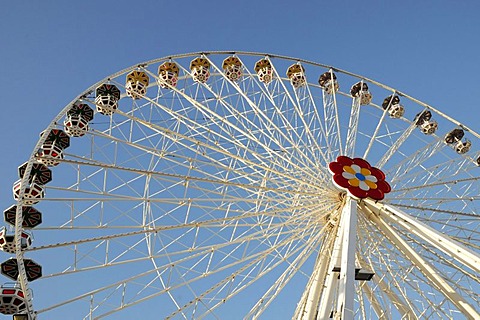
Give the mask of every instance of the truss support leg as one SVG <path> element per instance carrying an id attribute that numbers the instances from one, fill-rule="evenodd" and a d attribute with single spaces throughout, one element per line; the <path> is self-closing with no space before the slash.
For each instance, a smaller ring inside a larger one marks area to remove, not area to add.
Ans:
<path id="1" fill-rule="evenodd" d="M 400 252 L 402 252 L 423 275 L 430 280 L 433 286 L 438 290 L 457 307 L 459 311 L 460 311 L 470 319 L 480 319 L 480 315 L 461 295 L 457 293 L 455 289 L 444 279 L 440 273 L 407 243 L 396 230 L 389 225 L 384 216 L 379 216 L 374 212 L 383 212 L 383 210 L 377 211 L 370 208 L 371 206 L 375 210 L 374 202 L 367 201 L 367 206 L 361 202 L 362 211 L 370 212 L 369 218 L 373 222 L 392 244 L 396 246 Z M 424 231 L 429 231 L 428 229 L 424 229 Z M 397 211 L 397 215 L 401 212 Z"/>
<path id="2" fill-rule="evenodd" d="M 334 312 L 334 317 L 344 320 L 349 320 L 353 319 L 354 311 L 354 301 L 355 289 L 354 285 L 355 273 L 355 247 L 356 235 L 357 213 L 357 202 L 348 195 L 340 219 L 340 224 L 335 242 L 331 260 L 328 267 L 326 280 L 322 289 L 322 294 L 319 303 L 318 313 L 314 319 L 329 319 Z M 339 277 L 338 268 L 340 269 L 340 275 Z"/>
<path id="3" fill-rule="evenodd" d="M 476 253 L 444 234 L 425 224 L 397 208 L 390 205 L 378 203 L 369 199 L 365 199 L 365 203 L 375 214 L 391 224 L 397 224 L 410 231 L 427 243 L 433 244 L 435 246 L 446 254 L 454 258 L 458 261 L 478 274 L 480 273 L 480 255 Z"/>
<path id="4" fill-rule="evenodd" d="M 355 244 L 356 236 L 357 214 L 357 202 L 349 197 L 347 197 L 344 209 L 342 213 L 342 217 L 344 221 L 343 228 L 343 234 L 341 256 L 340 276 L 337 300 L 337 315 L 341 313 L 341 320 L 352 320 L 354 317 L 354 301 L 355 289 L 354 285 L 355 277 Z"/>

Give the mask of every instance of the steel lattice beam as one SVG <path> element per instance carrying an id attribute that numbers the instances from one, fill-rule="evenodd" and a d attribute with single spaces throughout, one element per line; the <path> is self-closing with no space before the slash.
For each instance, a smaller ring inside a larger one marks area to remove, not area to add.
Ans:
<path id="1" fill-rule="evenodd" d="M 390 242 L 396 246 L 398 250 L 404 254 L 406 258 L 410 260 L 412 264 L 430 280 L 433 286 L 437 288 L 443 295 L 465 315 L 469 317 L 469 319 L 480 319 L 480 314 L 445 280 L 435 268 L 418 254 L 389 224 L 389 222 L 382 216 L 377 215 L 376 211 L 381 212 L 381 206 L 372 201 L 367 200 L 361 203 L 360 206 L 370 219 L 387 238 Z M 422 229 L 420 225 L 417 228 Z M 371 214 L 367 215 L 369 211 Z M 375 211 L 371 209 L 376 209 Z"/>

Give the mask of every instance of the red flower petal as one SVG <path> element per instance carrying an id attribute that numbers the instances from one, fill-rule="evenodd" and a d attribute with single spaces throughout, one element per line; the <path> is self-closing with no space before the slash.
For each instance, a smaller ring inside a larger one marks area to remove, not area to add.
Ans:
<path id="1" fill-rule="evenodd" d="M 349 188 L 350 186 L 347 179 L 344 178 L 341 173 L 339 174 L 335 174 L 333 177 L 334 182 L 339 186 L 343 188 Z"/>
<path id="2" fill-rule="evenodd" d="M 353 163 L 354 163 L 361 167 L 362 168 L 370 169 L 371 167 L 369 163 L 363 159 L 359 158 L 355 158 L 353 159 Z"/>
<path id="3" fill-rule="evenodd" d="M 329 164 L 329 168 L 332 173 L 335 174 L 341 174 L 343 171 L 343 165 L 337 162 L 333 162 Z"/>
<path id="4" fill-rule="evenodd" d="M 369 195 L 368 194 L 366 191 L 359 189 L 361 188 L 355 187 L 350 186 L 348 189 L 349 192 L 354 196 L 358 198 L 365 198 Z"/>
<path id="5" fill-rule="evenodd" d="M 373 167 L 371 167 L 372 176 L 373 174 L 379 181 L 384 180 L 385 180 L 385 175 L 382 171 L 377 168 Z"/>
<path id="6" fill-rule="evenodd" d="M 391 190 L 391 186 L 384 180 L 382 180 L 377 183 L 377 188 L 381 190 L 381 191 L 385 193 L 389 193 Z"/>
<path id="7" fill-rule="evenodd" d="M 377 189 L 371 189 L 370 191 L 369 189 L 368 196 L 371 198 L 377 200 L 382 200 L 384 198 L 384 194 L 381 190 Z"/>
<path id="8" fill-rule="evenodd" d="M 337 157 L 337 162 L 341 164 L 343 168 L 343 166 L 348 166 L 354 163 L 352 159 L 348 157 L 344 156 L 341 156 Z"/>

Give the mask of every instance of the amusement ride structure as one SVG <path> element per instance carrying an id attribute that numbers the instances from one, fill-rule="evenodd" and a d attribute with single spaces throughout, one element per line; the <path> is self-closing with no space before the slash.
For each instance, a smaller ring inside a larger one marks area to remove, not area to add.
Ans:
<path id="1" fill-rule="evenodd" d="M 165 57 L 136 65 L 105 78 L 78 95 L 46 126 L 27 161 L 18 167 L 19 180 L 13 183 L 13 202 L 5 205 L 4 226 L 0 231 L 0 247 L 5 253 L 0 272 L 6 277 L 0 292 L 0 312 L 16 319 L 130 319 L 134 317 L 163 319 L 480 319 L 480 134 L 433 107 L 379 82 L 326 65 L 277 55 L 242 52 L 203 52 Z"/>

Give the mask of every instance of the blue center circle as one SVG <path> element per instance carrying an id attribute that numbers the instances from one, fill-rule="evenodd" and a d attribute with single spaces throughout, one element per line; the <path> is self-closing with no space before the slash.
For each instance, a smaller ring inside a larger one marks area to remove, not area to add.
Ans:
<path id="1" fill-rule="evenodd" d="M 356 173 L 355 176 L 358 180 L 362 181 L 366 180 L 365 176 L 364 175 L 360 173 Z"/>

